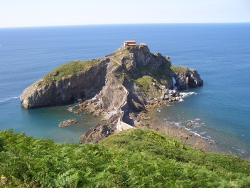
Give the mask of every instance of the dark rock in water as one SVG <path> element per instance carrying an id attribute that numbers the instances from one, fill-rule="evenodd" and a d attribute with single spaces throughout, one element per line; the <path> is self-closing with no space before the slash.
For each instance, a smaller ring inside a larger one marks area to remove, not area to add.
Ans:
<path id="1" fill-rule="evenodd" d="M 188 87 L 192 88 L 199 87 L 203 85 L 203 81 L 200 77 L 200 76 L 197 71 L 198 70 L 194 69 L 188 68 L 188 70 L 186 74 L 186 78 L 188 79 L 187 81 Z"/>
<path id="2" fill-rule="evenodd" d="M 192 126 L 193 124 L 192 120 L 191 122 L 190 120 L 187 124 L 187 126 Z"/>
<path id="3" fill-rule="evenodd" d="M 62 122 L 57 126 L 62 127 L 63 127 L 77 124 L 77 120 L 75 119 L 68 119 L 70 120 L 66 120 Z"/>
<path id="4" fill-rule="evenodd" d="M 163 100 L 169 100 L 169 94 L 164 94 Z"/>
<path id="5" fill-rule="evenodd" d="M 173 70 L 173 77 L 175 78 L 177 89 L 182 90 L 186 90 L 184 89 L 199 87 L 203 85 L 203 81 L 198 73 L 196 69 L 194 69 L 186 67 L 182 67 L 182 71 L 178 71 L 178 68 L 177 70 Z"/>

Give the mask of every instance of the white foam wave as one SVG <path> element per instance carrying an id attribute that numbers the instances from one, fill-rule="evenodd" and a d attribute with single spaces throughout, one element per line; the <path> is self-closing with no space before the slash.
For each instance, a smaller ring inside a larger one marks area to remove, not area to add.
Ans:
<path id="1" fill-rule="evenodd" d="M 204 132 L 201 132 L 200 135 L 206 134 L 205 130 Z"/>
<path id="2" fill-rule="evenodd" d="M 190 133 L 203 139 L 204 140 L 214 143 L 216 143 L 216 140 L 212 139 L 212 137 L 208 135 L 205 135 L 208 133 L 205 131 L 199 133 L 198 131 L 195 131 L 190 128 L 188 128 L 186 127 L 181 125 L 181 122 L 165 121 L 165 122 L 169 124 L 174 125 L 177 127 L 182 127 L 186 130 L 190 132 Z M 187 121 L 193 122 L 195 121 L 189 120 Z M 196 127 L 198 127 L 197 125 Z"/>
<path id="3" fill-rule="evenodd" d="M 182 98 L 178 101 L 180 102 L 183 102 L 184 100 Z"/>
<path id="4" fill-rule="evenodd" d="M 3 103 L 10 100 L 19 98 L 21 96 L 17 96 L 15 97 L 11 97 L 0 101 L 0 103 Z"/>
<path id="5" fill-rule="evenodd" d="M 203 132 L 199 134 L 199 133 L 192 131 L 189 132 L 193 134 L 194 134 L 194 135 L 199 137 L 210 142 L 211 142 L 215 143 L 216 141 L 210 138 L 212 137 L 209 136 L 206 137 L 202 136 L 202 134 Z"/>
<path id="6" fill-rule="evenodd" d="M 195 92 L 181 92 L 179 93 L 180 97 L 180 100 L 177 102 L 183 102 L 184 100 L 183 99 L 192 95 L 197 95 L 197 93 Z"/>
<path id="7" fill-rule="evenodd" d="M 243 149 L 237 149 L 237 151 L 242 153 L 243 155 L 245 152 L 245 150 Z"/>
<path id="8" fill-rule="evenodd" d="M 197 93 L 195 92 L 180 92 L 179 94 L 183 97 L 181 98 L 185 98 L 192 95 L 197 95 Z"/>

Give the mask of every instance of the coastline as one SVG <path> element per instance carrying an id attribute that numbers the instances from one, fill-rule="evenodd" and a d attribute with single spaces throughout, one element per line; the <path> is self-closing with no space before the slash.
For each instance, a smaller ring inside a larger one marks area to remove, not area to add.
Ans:
<path id="1" fill-rule="evenodd" d="M 178 122 L 167 122 L 157 117 L 157 113 L 159 113 L 158 109 L 163 107 L 165 105 L 171 109 L 173 102 L 160 101 L 162 102 L 157 101 L 157 102 L 148 106 L 147 111 L 136 114 L 132 113 L 129 115 L 134 116 L 135 120 L 135 124 L 133 128 L 138 128 L 145 129 L 154 130 L 175 138 L 191 146 L 196 149 L 201 150 L 205 152 L 209 152 L 221 154 L 226 154 L 236 156 L 248 161 L 250 161 L 249 158 L 244 157 L 231 152 L 222 148 L 219 145 L 216 140 L 214 140 L 204 137 L 193 131 L 190 126 L 190 129 L 186 127 L 181 125 L 177 126 L 176 123 Z M 101 113 L 98 115 L 90 112 L 85 109 L 81 111 L 85 114 L 88 114 L 96 118 L 96 124 L 85 131 L 87 132 L 82 133 L 79 139 L 81 143 L 85 143 L 92 142 L 97 143 L 103 139 L 113 134 L 119 133 L 116 130 L 117 126 L 107 126 L 107 119 L 109 119 L 111 115 L 116 115 L 112 113 L 114 112 L 108 113 Z M 66 110 L 73 115 L 75 110 L 71 111 L 67 110 L 69 107 L 68 105 Z M 85 118 L 81 121 L 84 125 L 84 121 L 89 121 Z M 76 104 L 72 105 L 76 107 Z M 169 114 L 165 114 L 166 117 Z M 80 140 L 83 139 L 84 141 Z"/>
<path id="2" fill-rule="evenodd" d="M 192 131 L 187 129 L 183 126 L 177 126 L 173 123 L 174 124 L 164 122 L 155 116 L 156 111 L 155 111 L 158 107 L 162 105 L 167 104 L 166 102 L 158 102 L 149 106 L 146 112 L 141 112 L 137 114 L 131 113 L 130 115 L 136 118 L 135 125 L 131 127 L 136 128 L 154 130 L 160 132 L 169 136 L 174 137 L 180 140 L 196 149 L 200 149 L 206 152 L 218 153 L 223 154 L 230 154 L 220 150 L 217 146 L 216 141 L 205 138 Z M 105 117 L 108 114 L 101 114 L 95 117 L 99 119 L 99 123 L 95 126 L 91 128 L 79 137 L 80 142 L 85 143 L 92 142 L 97 143 L 106 137 L 114 134 L 118 133 L 115 126 L 107 126 L 105 122 Z M 102 132 L 109 132 L 106 134 Z M 84 112 L 87 113 L 89 112 Z"/>
<path id="3" fill-rule="evenodd" d="M 159 113 L 159 108 L 162 108 L 163 105 L 167 105 L 164 107 L 168 107 L 171 108 L 171 103 L 166 102 L 162 101 L 164 102 L 159 102 L 156 104 L 152 105 L 149 107 L 147 112 L 142 112 L 137 116 L 140 116 L 140 120 L 135 124 L 139 128 L 146 129 L 150 129 L 163 133 L 167 135 L 178 139 L 189 145 L 194 148 L 199 150 L 203 150 L 204 152 L 208 152 L 229 155 L 239 157 L 245 160 L 250 161 L 250 157 L 243 156 L 238 153 L 232 151 L 222 147 L 222 145 L 215 140 L 210 138 L 204 137 L 201 135 L 192 130 L 192 127 L 188 128 L 182 125 L 176 125 L 179 123 L 175 122 L 167 122 L 157 117 L 156 113 Z M 169 114 L 165 114 L 166 118 Z"/>
<path id="4" fill-rule="evenodd" d="M 171 108 L 171 104 L 177 103 L 175 102 L 168 102 L 165 100 L 152 100 L 147 106 L 145 111 L 137 113 L 130 111 L 129 115 L 134 121 L 134 125 L 129 128 L 138 128 L 158 131 L 169 136 L 174 137 L 198 150 L 203 150 L 204 152 L 208 152 L 224 154 L 228 154 L 240 157 L 242 157 L 219 148 L 215 140 L 209 139 L 181 125 L 179 126 L 176 125 L 177 122 L 165 122 L 156 115 L 160 110 L 164 104 L 167 107 Z M 82 101 L 77 104 L 73 104 L 74 107 L 79 106 L 75 112 L 69 107 L 71 111 L 67 110 L 72 114 L 82 112 L 88 114 L 92 114 L 96 118 L 98 123 L 85 132 L 78 138 L 81 143 L 85 143 L 92 142 L 97 143 L 103 139 L 111 135 L 127 129 L 127 127 L 117 131 L 117 121 L 115 120 L 120 115 L 114 111 L 98 113 L 83 106 Z M 195 95 L 198 93 L 192 92 L 182 93 L 183 97 L 184 98 L 191 95 Z M 247 160 L 249 159 L 243 158 Z"/>
<path id="5" fill-rule="evenodd" d="M 153 106 L 149 108 L 147 112 L 143 112 L 139 114 L 140 118 L 141 116 L 140 121 L 136 123 L 136 127 L 146 129 L 150 129 L 158 131 L 165 134 L 176 138 L 191 146 L 196 149 L 201 149 L 206 152 L 212 152 L 216 153 L 227 154 L 226 153 L 218 148 L 216 144 L 216 141 L 212 140 L 207 140 L 209 139 L 204 138 L 200 135 L 187 129 L 183 126 L 177 126 L 173 123 L 168 123 L 161 120 L 157 118 L 155 118 L 155 113 L 156 113 L 155 109 L 159 106 L 166 104 L 167 103 L 157 103 L 159 104 Z"/>

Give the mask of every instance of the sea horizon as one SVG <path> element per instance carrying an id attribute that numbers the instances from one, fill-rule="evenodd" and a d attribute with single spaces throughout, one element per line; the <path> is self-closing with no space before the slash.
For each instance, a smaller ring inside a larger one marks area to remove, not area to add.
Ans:
<path id="1" fill-rule="evenodd" d="M 250 22 L 189 22 L 191 23 L 187 22 L 180 23 L 176 22 L 177 23 L 118 23 L 100 24 L 91 24 L 67 25 L 43 25 L 25 26 L 18 26 L 4 27 L 0 27 L 0 29 L 15 29 L 36 28 L 41 28 L 58 27 L 79 27 L 100 26 L 115 26 L 138 25 L 192 25 L 199 24 L 203 25 L 208 24 L 206 25 L 217 24 L 221 24 L 219 25 L 226 24 L 249 24 Z"/>

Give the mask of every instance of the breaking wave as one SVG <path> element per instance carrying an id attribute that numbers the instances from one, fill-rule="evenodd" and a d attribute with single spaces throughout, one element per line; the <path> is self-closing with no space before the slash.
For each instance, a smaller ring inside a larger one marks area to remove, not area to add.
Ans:
<path id="1" fill-rule="evenodd" d="M 0 101 L 0 103 L 3 103 L 10 100 L 20 98 L 20 96 L 14 96 L 16 97 L 11 97 Z"/>
<path id="2" fill-rule="evenodd" d="M 185 98 L 188 97 L 192 95 L 196 95 L 199 93 L 193 92 L 180 92 L 179 94 L 183 97 L 181 98 Z"/>

